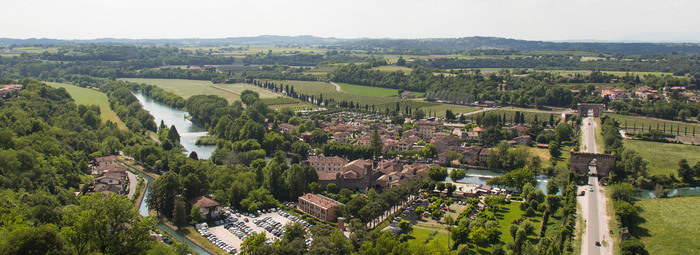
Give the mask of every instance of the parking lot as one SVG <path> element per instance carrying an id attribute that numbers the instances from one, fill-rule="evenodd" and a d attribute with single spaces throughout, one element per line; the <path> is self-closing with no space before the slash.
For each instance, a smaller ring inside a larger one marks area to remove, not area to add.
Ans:
<path id="1" fill-rule="evenodd" d="M 211 224 L 202 223 L 195 226 L 199 232 L 213 243 L 228 252 L 234 254 L 240 250 L 240 246 L 246 237 L 254 233 L 264 233 L 269 240 L 268 243 L 280 238 L 284 232 L 284 226 L 290 222 L 298 221 L 306 226 L 308 229 L 311 225 L 296 217 L 275 209 L 270 211 L 262 212 L 258 215 L 237 212 L 237 211 L 224 208 L 225 215 L 227 215 L 226 220 L 222 220 L 216 221 Z"/>

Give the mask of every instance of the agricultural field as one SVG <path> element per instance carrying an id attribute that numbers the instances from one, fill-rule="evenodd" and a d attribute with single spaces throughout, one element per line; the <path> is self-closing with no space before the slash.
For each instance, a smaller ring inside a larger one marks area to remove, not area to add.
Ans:
<path id="1" fill-rule="evenodd" d="M 640 208 L 639 216 L 644 219 L 639 226 L 631 230 L 634 235 L 640 237 L 641 241 L 645 246 L 649 254 L 700 254 L 700 217 L 700 197 L 681 197 L 677 198 L 657 199 L 644 199 L 640 200 L 635 204 Z"/>
<path id="2" fill-rule="evenodd" d="M 137 78 L 123 78 L 122 80 L 131 82 L 151 84 L 172 92 L 186 99 L 194 95 L 216 95 L 226 99 L 231 103 L 235 101 L 240 101 L 240 92 L 246 89 L 252 90 L 258 92 L 261 98 L 275 98 L 282 95 L 251 85 L 242 83 L 232 84 L 214 84 L 210 81 L 178 79 L 159 79 Z"/>
<path id="3" fill-rule="evenodd" d="M 398 97 L 399 95 L 398 90 L 396 89 L 377 87 L 357 85 L 344 83 L 337 83 L 341 88 L 342 92 L 345 92 L 353 94 L 362 95 L 382 97 Z M 412 93 L 417 97 L 421 97 L 425 94 L 422 92 L 416 92 L 408 91 Z"/>
<path id="4" fill-rule="evenodd" d="M 389 72 L 397 71 L 401 71 L 405 73 L 408 73 L 412 71 L 412 68 L 408 67 L 400 66 L 380 66 L 372 68 L 372 70 L 377 70 Z"/>
<path id="5" fill-rule="evenodd" d="M 656 175 L 666 175 L 673 174 L 677 176 L 678 163 L 682 158 L 687 160 L 692 167 L 698 162 L 700 162 L 700 146 L 680 144 L 664 143 L 636 140 L 624 139 L 624 148 L 633 150 L 637 152 L 649 163 L 648 168 L 649 174 Z M 666 153 L 659 153 L 661 152 L 668 152 Z"/>
<path id="6" fill-rule="evenodd" d="M 65 88 L 78 105 L 98 105 L 100 108 L 100 117 L 103 122 L 109 120 L 116 123 L 120 129 L 126 129 L 125 124 L 121 121 L 117 115 L 110 107 L 107 95 L 103 93 L 96 90 L 75 86 L 70 84 L 50 82 L 44 82 L 48 85 L 57 88 Z"/>
<path id="7" fill-rule="evenodd" d="M 673 134 L 681 133 L 678 135 L 685 136 L 693 136 L 693 128 L 697 129 L 696 130 L 696 135 L 700 137 L 700 124 L 676 121 L 666 120 L 654 118 L 638 116 L 629 116 L 625 115 L 605 113 L 609 116 L 620 123 L 620 128 L 623 129 L 633 130 L 636 124 L 636 129 L 641 129 L 648 130 L 651 125 L 651 129 L 656 129 L 658 124 L 659 129 L 664 129 L 664 125 L 668 133 L 673 129 Z M 687 135 L 685 132 L 687 127 Z M 677 129 L 680 125 L 680 130 Z"/>

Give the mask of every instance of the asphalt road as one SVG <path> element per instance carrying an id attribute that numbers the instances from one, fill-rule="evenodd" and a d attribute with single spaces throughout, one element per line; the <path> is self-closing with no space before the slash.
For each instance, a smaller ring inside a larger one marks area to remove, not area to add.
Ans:
<path id="1" fill-rule="evenodd" d="M 585 220 L 585 227 L 582 238 L 582 254 L 596 255 L 601 254 L 612 254 L 612 241 L 607 234 L 609 228 L 607 223 L 609 218 L 606 213 L 606 198 L 601 189 L 598 183 L 598 177 L 589 177 L 588 185 L 579 187 L 579 191 L 585 191 L 585 196 L 579 196 L 579 202 L 582 208 L 582 215 Z M 583 119 L 582 132 L 582 145 L 581 152 L 597 153 L 595 138 L 595 132 L 596 124 L 591 116 Z M 601 246 L 596 245 L 596 242 L 600 242 Z"/>

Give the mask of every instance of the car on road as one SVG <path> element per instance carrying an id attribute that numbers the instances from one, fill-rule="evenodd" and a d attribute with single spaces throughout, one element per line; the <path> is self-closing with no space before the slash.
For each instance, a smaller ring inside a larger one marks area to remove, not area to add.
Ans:
<path id="1" fill-rule="evenodd" d="M 589 192 L 594 192 L 594 190 L 595 189 L 591 188 L 590 187 Z"/>
<path id="2" fill-rule="evenodd" d="M 597 246 L 601 246 L 601 243 L 598 241 L 596 241 L 595 244 Z"/>
<path id="3" fill-rule="evenodd" d="M 585 190 L 581 190 L 583 191 L 580 191 L 579 196 L 584 196 L 585 194 Z"/>

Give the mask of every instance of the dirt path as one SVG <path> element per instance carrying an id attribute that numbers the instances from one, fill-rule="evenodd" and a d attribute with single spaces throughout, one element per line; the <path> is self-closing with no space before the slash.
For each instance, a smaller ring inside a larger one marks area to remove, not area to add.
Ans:
<path id="1" fill-rule="evenodd" d="M 230 93 L 240 96 L 241 94 L 241 93 L 230 90 L 214 85 L 210 85 L 210 87 L 220 90 Z"/>
<path id="2" fill-rule="evenodd" d="M 341 92 L 342 92 L 341 87 L 337 84 L 333 82 L 330 82 L 330 84 L 334 85 L 336 87 L 336 91 Z"/>

